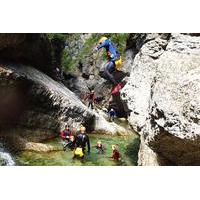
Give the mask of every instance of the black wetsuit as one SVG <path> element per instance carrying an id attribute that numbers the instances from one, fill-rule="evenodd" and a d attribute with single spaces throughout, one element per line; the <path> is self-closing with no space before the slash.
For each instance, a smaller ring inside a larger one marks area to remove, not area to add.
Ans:
<path id="1" fill-rule="evenodd" d="M 69 137 L 72 136 L 72 132 L 68 129 L 66 129 L 63 131 L 63 135 L 65 138 L 63 139 L 67 140 L 68 143 L 70 141 Z"/>
<path id="2" fill-rule="evenodd" d="M 88 135 L 84 134 L 83 134 L 79 132 L 76 137 L 75 140 L 76 147 L 81 147 L 84 153 L 85 149 L 85 148 L 87 144 L 88 152 L 90 152 L 90 141 Z"/>
<path id="3" fill-rule="evenodd" d="M 74 150 L 75 146 L 75 141 L 68 141 L 70 142 L 66 142 L 64 145 L 63 150 L 66 151 L 67 149 L 67 148 L 71 150 Z"/>
<path id="4" fill-rule="evenodd" d="M 90 94 L 89 92 L 88 99 L 89 104 L 88 102 L 88 109 L 90 106 L 92 110 L 93 109 L 93 105 L 95 98 L 95 94 L 91 92 Z"/>

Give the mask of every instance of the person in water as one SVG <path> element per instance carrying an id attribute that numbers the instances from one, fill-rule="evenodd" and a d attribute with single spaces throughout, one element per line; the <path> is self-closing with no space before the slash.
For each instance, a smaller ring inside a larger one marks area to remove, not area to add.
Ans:
<path id="1" fill-rule="evenodd" d="M 90 154 L 90 141 L 88 135 L 86 133 L 86 128 L 83 126 L 82 125 L 79 132 L 78 132 L 76 137 L 75 138 L 75 146 L 74 157 L 72 158 L 79 157 L 84 158 L 85 154 L 86 146 L 87 144 L 87 153 Z"/>
<path id="2" fill-rule="evenodd" d="M 60 132 L 60 136 L 63 141 L 65 141 L 69 142 L 70 140 L 70 136 L 74 135 L 73 134 L 68 125 L 66 125 L 64 130 Z"/>
<path id="3" fill-rule="evenodd" d="M 111 41 L 106 37 L 102 37 L 98 42 L 98 45 L 95 49 L 95 51 L 97 51 L 103 48 L 105 48 L 105 49 L 107 53 L 107 57 L 108 61 L 105 67 L 104 72 L 105 76 L 114 84 L 114 86 L 118 84 L 118 83 L 115 79 L 113 75 L 113 73 L 115 70 L 119 70 L 121 69 L 122 59 L 121 61 L 121 56 L 117 53 L 116 49 Z"/>
<path id="4" fill-rule="evenodd" d="M 69 139 L 68 143 L 66 140 L 66 144 L 65 142 L 63 149 L 65 152 L 67 148 L 71 150 L 74 150 L 75 146 L 75 138 L 72 134 L 69 138 Z"/>
<path id="5" fill-rule="evenodd" d="M 99 140 L 96 145 L 95 147 L 98 154 L 100 154 L 104 153 L 104 149 L 102 144 L 100 140 Z"/>
<path id="6" fill-rule="evenodd" d="M 90 106 L 92 110 L 94 107 L 94 103 L 96 99 L 95 93 L 93 89 L 92 91 L 89 91 L 91 92 L 87 94 L 85 99 L 88 99 L 88 108 L 90 108 Z"/>
<path id="7" fill-rule="evenodd" d="M 112 150 L 112 154 L 110 158 L 111 159 L 117 161 L 119 161 L 120 157 L 120 154 L 118 150 L 117 149 L 116 145 L 113 145 L 111 146 Z"/>

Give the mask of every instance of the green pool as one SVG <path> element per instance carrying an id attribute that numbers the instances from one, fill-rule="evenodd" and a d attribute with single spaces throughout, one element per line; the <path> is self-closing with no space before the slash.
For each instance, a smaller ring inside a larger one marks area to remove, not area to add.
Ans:
<path id="1" fill-rule="evenodd" d="M 47 153 L 41 153 L 25 151 L 16 155 L 15 158 L 19 165 L 36 166 L 133 166 L 137 165 L 137 161 L 138 157 L 137 156 L 139 148 L 139 144 L 140 142 L 138 134 L 133 133 L 132 135 L 126 136 L 113 136 L 109 135 L 89 134 L 91 146 L 91 152 L 89 156 L 83 161 L 76 159 L 72 160 L 73 154 L 70 150 L 64 152 L 63 150 Z M 122 156 L 121 161 L 113 161 L 108 158 L 111 154 L 112 150 L 111 149 L 111 144 L 116 144 Z M 95 150 L 95 145 L 98 140 L 101 140 L 103 145 L 105 148 L 105 154 L 97 154 Z M 60 138 L 57 138 L 47 142 L 46 143 L 56 146 L 62 147 Z"/>

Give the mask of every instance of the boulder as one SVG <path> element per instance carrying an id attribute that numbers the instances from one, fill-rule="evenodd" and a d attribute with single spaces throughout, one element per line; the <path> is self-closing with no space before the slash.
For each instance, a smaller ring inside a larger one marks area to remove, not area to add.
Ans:
<path id="1" fill-rule="evenodd" d="M 51 145 L 40 143 L 31 142 L 27 142 L 25 145 L 25 148 L 23 150 L 29 151 L 40 152 L 46 152 L 59 151 L 63 151 L 63 149 L 61 145 L 59 148 Z"/>
<path id="2" fill-rule="evenodd" d="M 200 124 L 199 117 L 200 99 L 199 95 L 200 91 L 200 37 L 193 35 L 173 34 L 170 36 L 159 34 L 153 37 L 150 33 L 151 40 L 145 40 L 131 62 L 133 63 L 130 77 L 127 84 L 122 91 L 122 98 L 127 102 L 128 106 L 132 111 L 129 118 L 129 122 L 134 129 L 138 131 L 141 137 L 141 143 L 139 155 L 139 165 L 200 165 Z M 132 54 L 135 54 L 134 49 Z"/>
<path id="3" fill-rule="evenodd" d="M 59 130 L 64 128 L 65 124 L 69 124 L 72 128 L 76 129 L 82 124 L 86 125 L 86 127 L 93 123 L 94 118 L 94 114 L 78 99 L 76 95 L 63 85 L 55 81 L 48 76 L 34 68 L 22 65 L 1 65 L 0 70 L 0 92 L 2 97 L 0 101 L 0 126 L 10 128 L 17 127 L 32 130 L 33 137 L 34 136 L 40 135 L 41 139 L 57 135 Z M 36 133 L 40 131 L 40 134 Z"/>
<path id="4" fill-rule="evenodd" d="M 118 123 L 113 122 L 109 122 L 105 119 L 107 118 L 106 114 L 103 111 L 99 110 L 98 111 L 95 118 L 95 132 L 98 133 L 104 134 L 121 135 L 131 135 L 133 133 L 131 129 L 123 127 L 123 126 L 116 124 Z"/>

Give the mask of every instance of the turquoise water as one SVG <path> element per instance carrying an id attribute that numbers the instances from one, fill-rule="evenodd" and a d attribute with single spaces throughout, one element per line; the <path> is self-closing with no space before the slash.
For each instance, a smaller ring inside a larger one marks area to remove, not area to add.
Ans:
<path id="1" fill-rule="evenodd" d="M 69 150 L 65 151 L 65 152 L 61 150 L 52 152 L 44 153 L 25 151 L 15 156 L 16 159 L 19 165 L 38 166 L 133 166 L 137 165 L 137 161 L 138 157 L 137 156 L 139 148 L 139 137 L 135 134 L 127 136 L 113 136 L 109 135 L 89 134 L 91 146 L 91 151 L 90 155 L 86 157 L 84 161 L 77 159 L 72 160 L 73 152 Z M 120 161 L 113 161 L 109 159 L 112 151 L 111 146 L 113 144 L 117 145 L 122 157 Z M 95 145 L 98 140 L 102 140 L 101 141 L 105 149 L 105 154 L 97 154 L 95 150 Z M 62 148 L 62 146 L 60 138 L 57 138 L 47 142 L 46 143 Z"/>

